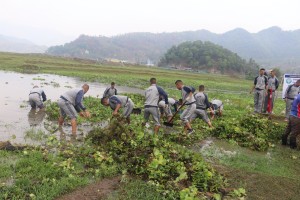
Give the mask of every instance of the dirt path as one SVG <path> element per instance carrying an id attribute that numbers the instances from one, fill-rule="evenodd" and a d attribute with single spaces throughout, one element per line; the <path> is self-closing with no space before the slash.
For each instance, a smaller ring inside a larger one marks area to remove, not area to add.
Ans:
<path id="1" fill-rule="evenodd" d="M 57 200 L 98 200 L 103 199 L 108 195 L 115 190 L 116 190 L 119 185 L 121 177 L 117 176 L 118 177 L 110 178 L 102 179 L 102 180 L 84 187 L 82 188 L 77 189 L 74 191 L 68 194 L 62 196 L 56 199 Z"/>

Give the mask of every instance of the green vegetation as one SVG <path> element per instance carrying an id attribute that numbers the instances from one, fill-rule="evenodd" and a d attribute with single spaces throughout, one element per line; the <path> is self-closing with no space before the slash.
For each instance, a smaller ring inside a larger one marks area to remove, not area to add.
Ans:
<path id="1" fill-rule="evenodd" d="M 221 46 L 208 42 L 197 41 L 193 42 L 185 42 L 178 45 L 170 48 L 160 61 L 159 65 L 164 66 L 169 65 L 167 66 L 184 67 L 188 67 L 194 70 L 209 71 L 218 71 L 222 73 L 234 73 L 245 74 L 249 77 L 255 77 L 258 69 L 258 65 L 251 59 L 248 63 L 243 59 L 236 54 L 226 49 Z"/>
<path id="2" fill-rule="evenodd" d="M 45 199 L 53 199 L 82 185 L 92 183 L 100 178 L 121 174 L 125 184 L 107 198 L 114 199 L 122 199 L 123 195 L 125 199 L 156 199 L 201 199 L 210 198 L 219 199 L 223 197 L 228 198 L 243 199 L 246 195 L 251 199 L 257 199 L 257 193 L 264 200 L 274 193 L 264 186 L 270 184 L 276 188 L 276 184 L 293 194 L 295 199 L 300 196 L 296 191 L 295 187 L 299 186 L 299 181 L 295 180 L 300 175 L 297 169 L 300 156 L 298 152 L 279 147 L 279 138 L 285 125 L 281 121 L 284 117 L 281 113 L 284 109 L 284 102 L 279 99 L 275 101 L 274 115 L 270 120 L 265 116 L 253 116 L 253 96 L 248 94 L 250 88 L 253 83 L 241 77 L 236 77 L 185 72 L 155 68 L 144 68 L 140 66 L 121 66 L 103 65 L 90 61 L 58 58 L 41 55 L 27 55 L 0 53 L 0 69 L 13 71 L 35 73 L 48 73 L 71 76 L 77 76 L 87 81 L 96 81 L 107 83 L 114 81 L 119 85 L 125 85 L 143 89 L 148 87 L 150 77 L 156 77 L 159 85 L 167 91 L 171 97 L 179 98 L 180 92 L 175 89 L 174 81 L 181 78 L 186 85 L 198 86 L 203 83 L 210 99 L 215 98 L 222 100 L 224 104 L 224 114 L 221 118 L 217 118 L 212 122 L 215 128 L 211 129 L 202 121 L 198 119 L 193 122 L 194 134 L 188 135 L 182 133 L 182 127 L 177 117 L 174 128 L 162 128 L 158 136 L 151 134 L 153 130 L 141 126 L 143 115 L 133 115 L 130 125 L 122 124 L 122 119 L 111 119 L 111 109 L 100 105 L 99 98 L 85 97 L 84 103 L 93 116 L 89 119 L 78 118 L 78 123 L 89 125 L 92 129 L 88 137 L 82 142 L 61 140 L 52 133 L 58 128 L 48 121 L 57 120 L 58 116 L 58 108 L 55 102 L 47 101 L 47 130 L 51 133 L 45 135 L 28 131 L 29 138 L 42 138 L 47 141 L 45 147 L 30 148 L 20 152 L 10 152 L 0 151 L 0 183 L 5 183 L 0 186 L 0 199 L 22 199 L 26 198 Z M 219 138 L 215 143 L 219 145 L 217 150 L 200 150 L 193 147 L 204 139 L 211 136 Z M 143 99 L 141 95 L 125 94 L 130 96 L 137 107 L 143 108 Z M 98 124 L 109 121 L 108 128 L 103 128 Z M 133 181 L 126 182 L 127 178 L 135 177 Z M 222 150 L 237 152 L 229 154 Z M 258 180 L 250 179 L 255 176 Z M 24 67 L 28 65 L 37 67 Z M 260 177 L 266 182 L 260 181 Z M 145 194 L 148 189 L 149 193 Z"/>

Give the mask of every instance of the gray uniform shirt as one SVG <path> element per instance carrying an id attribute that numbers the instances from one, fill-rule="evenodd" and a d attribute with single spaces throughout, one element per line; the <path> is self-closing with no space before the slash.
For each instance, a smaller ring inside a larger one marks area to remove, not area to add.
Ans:
<path id="1" fill-rule="evenodd" d="M 110 107 L 114 110 L 116 108 L 117 104 L 121 104 L 121 107 L 125 107 L 128 102 L 129 98 L 126 96 L 119 95 L 115 95 L 109 98 L 109 103 Z"/>
<path id="2" fill-rule="evenodd" d="M 147 107 L 158 107 L 159 97 L 162 96 L 163 96 L 166 104 L 168 104 L 168 97 L 164 90 L 156 85 L 157 84 L 153 84 L 148 88 L 146 89 L 145 94 L 146 99 L 144 105 Z"/>
<path id="3" fill-rule="evenodd" d="M 46 100 L 46 96 L 44 92 L 41 88 L 33 88 L 30 92 L 30 94 L 28 95 L 36 96 L 36 98 L 40 98 L 41 100 L 41 97 L 44 102 Z"/>
<path id="4" fill-rule="evenodd" d="M 257 76 L 254 81 L 255 88 L 260 90 L 264 90 L 267 84 L 268 80 L 266 76 L 262 75 L 263 76 Z"/>
<path id="5" fill-rule="evenodd" d="M 293 99 L 297 96 L 300 91 L 300 87 L 296 87 L 293 83 L 293 85 L 288 86 L 285 92 L 285 97 L 289 99 Z"/>
<path id="6" fill-rule="evenodd" d="M 274 91 L 278 88 L 279 84 L 279 82 L 276 76 L 272 77 L 271 76 L 268 80 L 268 89 L 272 89 Z"/>
<path id="7" fill-rule="evenodd" d="M 194 95 L 192 95 L 190 98 L 189 95 L 191 91 L 193 93 L 194 91 L 195 90 L 191 87 L 185 86 L 184 85 L 181 91 L 182 93 L 182 100 L 185 101 L 186 101 L 186 105 L 188 105 L 194 103 L 195 101 Z"/>
<path id="8" fill-rule="evenodd" d="M 80 90 L 83 90 L 80 88 L 76 88 L 78 89 L 73 89 L 66 92 L 62 95 L 65 99 L 66 99 L 74 106 L 76 105 L 76 101 L 75 103 L 76 97 L 77 95 Z"/>
<path id="9" fill-rule="evenodd" d="M 198 92 L 198 93 L 194 95 L 196 102 L 196 108 L 199 109 L 205 110 L 209 107 L 210 107 L 208 100 L 208 99 L 207 95 L 202 92 Z"/>
<path id="10" fill-rule="evenodd" d="M 114 95 L 117 95 L 117 89 L 116 88 L 112 88 L 111 87 L 107 88 L 104 92 L 103 97 L 105 97 L 109 98 Z"/>

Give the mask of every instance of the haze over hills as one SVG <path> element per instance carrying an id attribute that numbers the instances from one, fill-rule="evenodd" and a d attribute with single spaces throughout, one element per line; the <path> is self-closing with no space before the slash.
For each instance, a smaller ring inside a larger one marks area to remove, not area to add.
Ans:
<path id="1" fill-rule="evenodd" d="M 1 35 L 0 36 L 0 51 L 7 52 L 26 53 L 43 53 L 46 51 L 47 47 L 45 46 L 40 46 L 33 43 L 27 40 L 18 38 Z"/>
<path id="2" fill-rule="evenodd" d="M 206 30 L 166 33 L 130 33 L 111 37 L 82 35 L 74 41 L 63 45 L 50 47 L 46 52 L 52 55 L 67 56 L 92 59 L 103 59 L 112 58 L 134 62 L 145 62 L 149 59 L 155 63 L 157 63 L 166 51 L 171 47 L 186 41 L 194 41 L 198 40 L 205 41 L 209 41 L 222 46 L 236 53 L 246 59 L 254 58 L 260 64 L 272 66 L 287 67 L 294 66 L 300 66 L 300 30 L 288 31 L 284 31 L 278 27 L 271 27 L 256 33 L 252 33 L 240 28 L 235 29 L 222 34 L 216 34 Z"/>

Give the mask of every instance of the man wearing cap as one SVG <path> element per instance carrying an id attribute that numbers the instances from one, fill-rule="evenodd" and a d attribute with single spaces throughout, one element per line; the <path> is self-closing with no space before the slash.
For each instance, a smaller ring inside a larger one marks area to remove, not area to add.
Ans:
<path id="1" fill-rule="evenodd" d="M 44 107 L 43 102 L 47 100 L 45 93 L 42 89 L 37 86 L 34 86 L 32 90 L 30 91 L 29 98 L 29 102 L 32 108 L 32 109 L 36 109 L 37 107 L 41 109 L 45 108 Z"/>
<path id="2" fill-rule="evenodd" d="M 284 95 L 285 99 L 284 97 L 286 104 L 286 117 L 285 121 L 288 121 L 289 115 L 291 110 L 292 104 L 295 98 L 300 92 L 300 79 L 298 80 L 293 84 L 288 86 L 285 92 L 285 97 Z"/>
<path id="3" fill-rule="evenodd" d="M 259 76 L 257 76 L 254 80 L 254 84 L 250 92 L 250 94 L 252 93 L 255 88 L 254 97 L 254 113 L 261 113 L 262 111 L 263 104 L 264 98 L 264 91 L 266 88 L 268 84 L 268 80 L 266 76 L 264 75 L 265 71 L 264 67 L 259 70 Z"/>
<path id="4" fill-rule="evenodd" d="M 71 119 L 72 133 L 74 135 L 76 135 L 77 127 L 77 121 L 76 123 L 77 115 L 77 111 L 83 117 L 90 117 L 90 114 L 86 109 L 82 103 L 84 94 L 89 90 L 89 85 L 85 84 L 81 87 L 83 88 L 73 89 L 68 91 L 61 95 L 59 100 L 58 101 L 58 105 L 60 109 L 59 126 L 62 126 L 65 118 L 67 116 Z"/>
<path id="5" fill-rule="evenodd" d="M 289 143 L 291 144 L 289 144 L 291 148 L 296 148 L 297 146 L 297 137 L 299 137 L 300 135 L 300 94 L 298 94 L 293 101 L 291 110 L 287 127 L 285 133 L 282 137 L 282 143 L 283 145 L 287 145 L 287 140 L 289 135 L 290 136 Z"/>
<path id="6" fill-rule="evenodd" d="M 111 82 L 111 87 L 106 88 L 106 90 L 104 92 L 103 97 L 105 97 L 109 98 L 114 95 L 117 95 L 117 89 L 115 87 L 115 82 Z"/>
<path id="7" fill-rule="evenodd" d="M 130 115 L 134 107 L 134 104 L 130 98 L 126 96 L 118 95 L 114 95 L 109 98 L 105 97 L 104 96 L 101 100 L 101 104 L 105 106 L 110 106 L 110 107 L 113 111 L 112 115 L 116 116 L 117 115 L 120 108 L 123 108 L 123 115 L 126 119 L 128 124 L 130 124 Z"/>
<path id="8" fill-rule="evenodd" d="M 265 98 L 264 103 L 263 113 L 268 112 L 270 114 L 271 114 L 273 109 L 275 96 L 275 92 L 278 88 L 279 86 L 279 82 L 276 76 L 275 75 L 275 71 L 273 70 L 270 71 L 271 74 L 268 80 L 267 90 Z"/>

